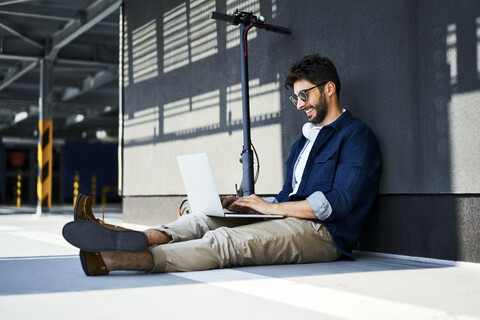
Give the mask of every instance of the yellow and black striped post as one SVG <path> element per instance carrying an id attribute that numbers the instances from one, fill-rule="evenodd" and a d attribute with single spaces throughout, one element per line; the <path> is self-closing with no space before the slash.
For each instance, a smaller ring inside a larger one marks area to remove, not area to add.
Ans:
<path id="1" fill-rule="evenodd" d="M 78 188 L 79 190 L 79 171 L 77 170 L 76 169 L 74 177 L 73 190 L 73 206 L 75 207 L 77 197 L 79 193 Z"/>
<path id="2" fill-rule="evenodd" d="M 37 215 L 50 210 L 52 203 L 52 172 L 53 150 L 53 74 L 53 59 L 45 58 L 40 61 L 40 86 L 39 109 L 39 136 L 37 152 L 38 165 L 37 188 L 37 195 L 38 199 L 37 206 Z"/>
<path id="3" fill-rule="evenodd" d="M 17 174 L 16 193 L 16 205 L 19 209 L 21 207 L 21 203 L 22 183 L 22 171 L 19 169 L 18 168 Z"/>
<path id="4" fill-rule="evenodd" d="M 39 169 L 37 180 L 37 194 L 39 203 L 38 204 L 42 209 L 42 211 L 46 211 L 43 209 L 50 209 L 52 204 L 52 160 L 53 150 L 52 146 L 53 142 L 53 120 L 39 120 L 39 132 L 40 136 L 37 148 L 38 167 Z"/>

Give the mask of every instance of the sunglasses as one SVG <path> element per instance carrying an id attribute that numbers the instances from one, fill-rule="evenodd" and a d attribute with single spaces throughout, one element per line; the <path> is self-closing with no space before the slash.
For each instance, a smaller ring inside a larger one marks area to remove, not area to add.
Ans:
<path id="1" fill-rule="evenodd" d="M 330 81 L 327 81 L 320 84 L 308 89 L 300 91 L 298 94 L 299 95 L 293 95 L 289 97 L 290 100 L 296 107 L 298 103 L 298 99 L 300 99 L 304 102 L 306 102 L 308 98 L 307 93 L 309 91 L 320 86 L 324 85 Z"/>

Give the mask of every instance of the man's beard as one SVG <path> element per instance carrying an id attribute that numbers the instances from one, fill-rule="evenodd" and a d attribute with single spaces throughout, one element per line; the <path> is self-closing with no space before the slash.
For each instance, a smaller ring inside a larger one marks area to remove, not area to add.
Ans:
<path id="1" fill-rule="evenodd" d="M 324 94 L 322 94 L 317 104 L 311 107 L 315 110 L 315 114 L 314 118 L 307 120 L 310 122 L 315 125 L 317 125 L 323 121 L 328 113 L 328 105 Z"/>

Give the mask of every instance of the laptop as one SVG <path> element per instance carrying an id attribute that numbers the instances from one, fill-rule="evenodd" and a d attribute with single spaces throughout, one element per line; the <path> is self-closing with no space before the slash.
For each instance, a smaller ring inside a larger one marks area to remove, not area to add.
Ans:
<path id="1" fill-rule="evenodd" d="M 177 156 L 177 159 L 192 213 L 201 213 L 210 216 L 236 218 L 261 218 L 265 219 L 272 218 L 285 218 L 281 215 L 266 215 L 258 213 L 253 213 L 235 212 L 229 211 L 223 208 L 220 199 L 214 179 L 212 170 L 208 159 L 207 154 L 203 153 Z"/>

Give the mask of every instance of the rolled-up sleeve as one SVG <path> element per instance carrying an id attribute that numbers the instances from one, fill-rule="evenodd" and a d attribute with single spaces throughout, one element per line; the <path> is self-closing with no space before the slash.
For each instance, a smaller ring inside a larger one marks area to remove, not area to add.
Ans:
<path id="1" fill-rule="evenodd" d="M 274 197 L 266 197 L 262 199 L 264 200 L 271 203 L 279 203 L 279 201 Z"/>
<path id="2" fill-rule="evenodd" d="M 318 219 L 322 221 L 326 219 L 330 216 L 332 212 L 332 208 L 329 202 L 325 196 L 322 191 L 317 191 L 312 194 L 306 199 L 314 212 Z"/>

